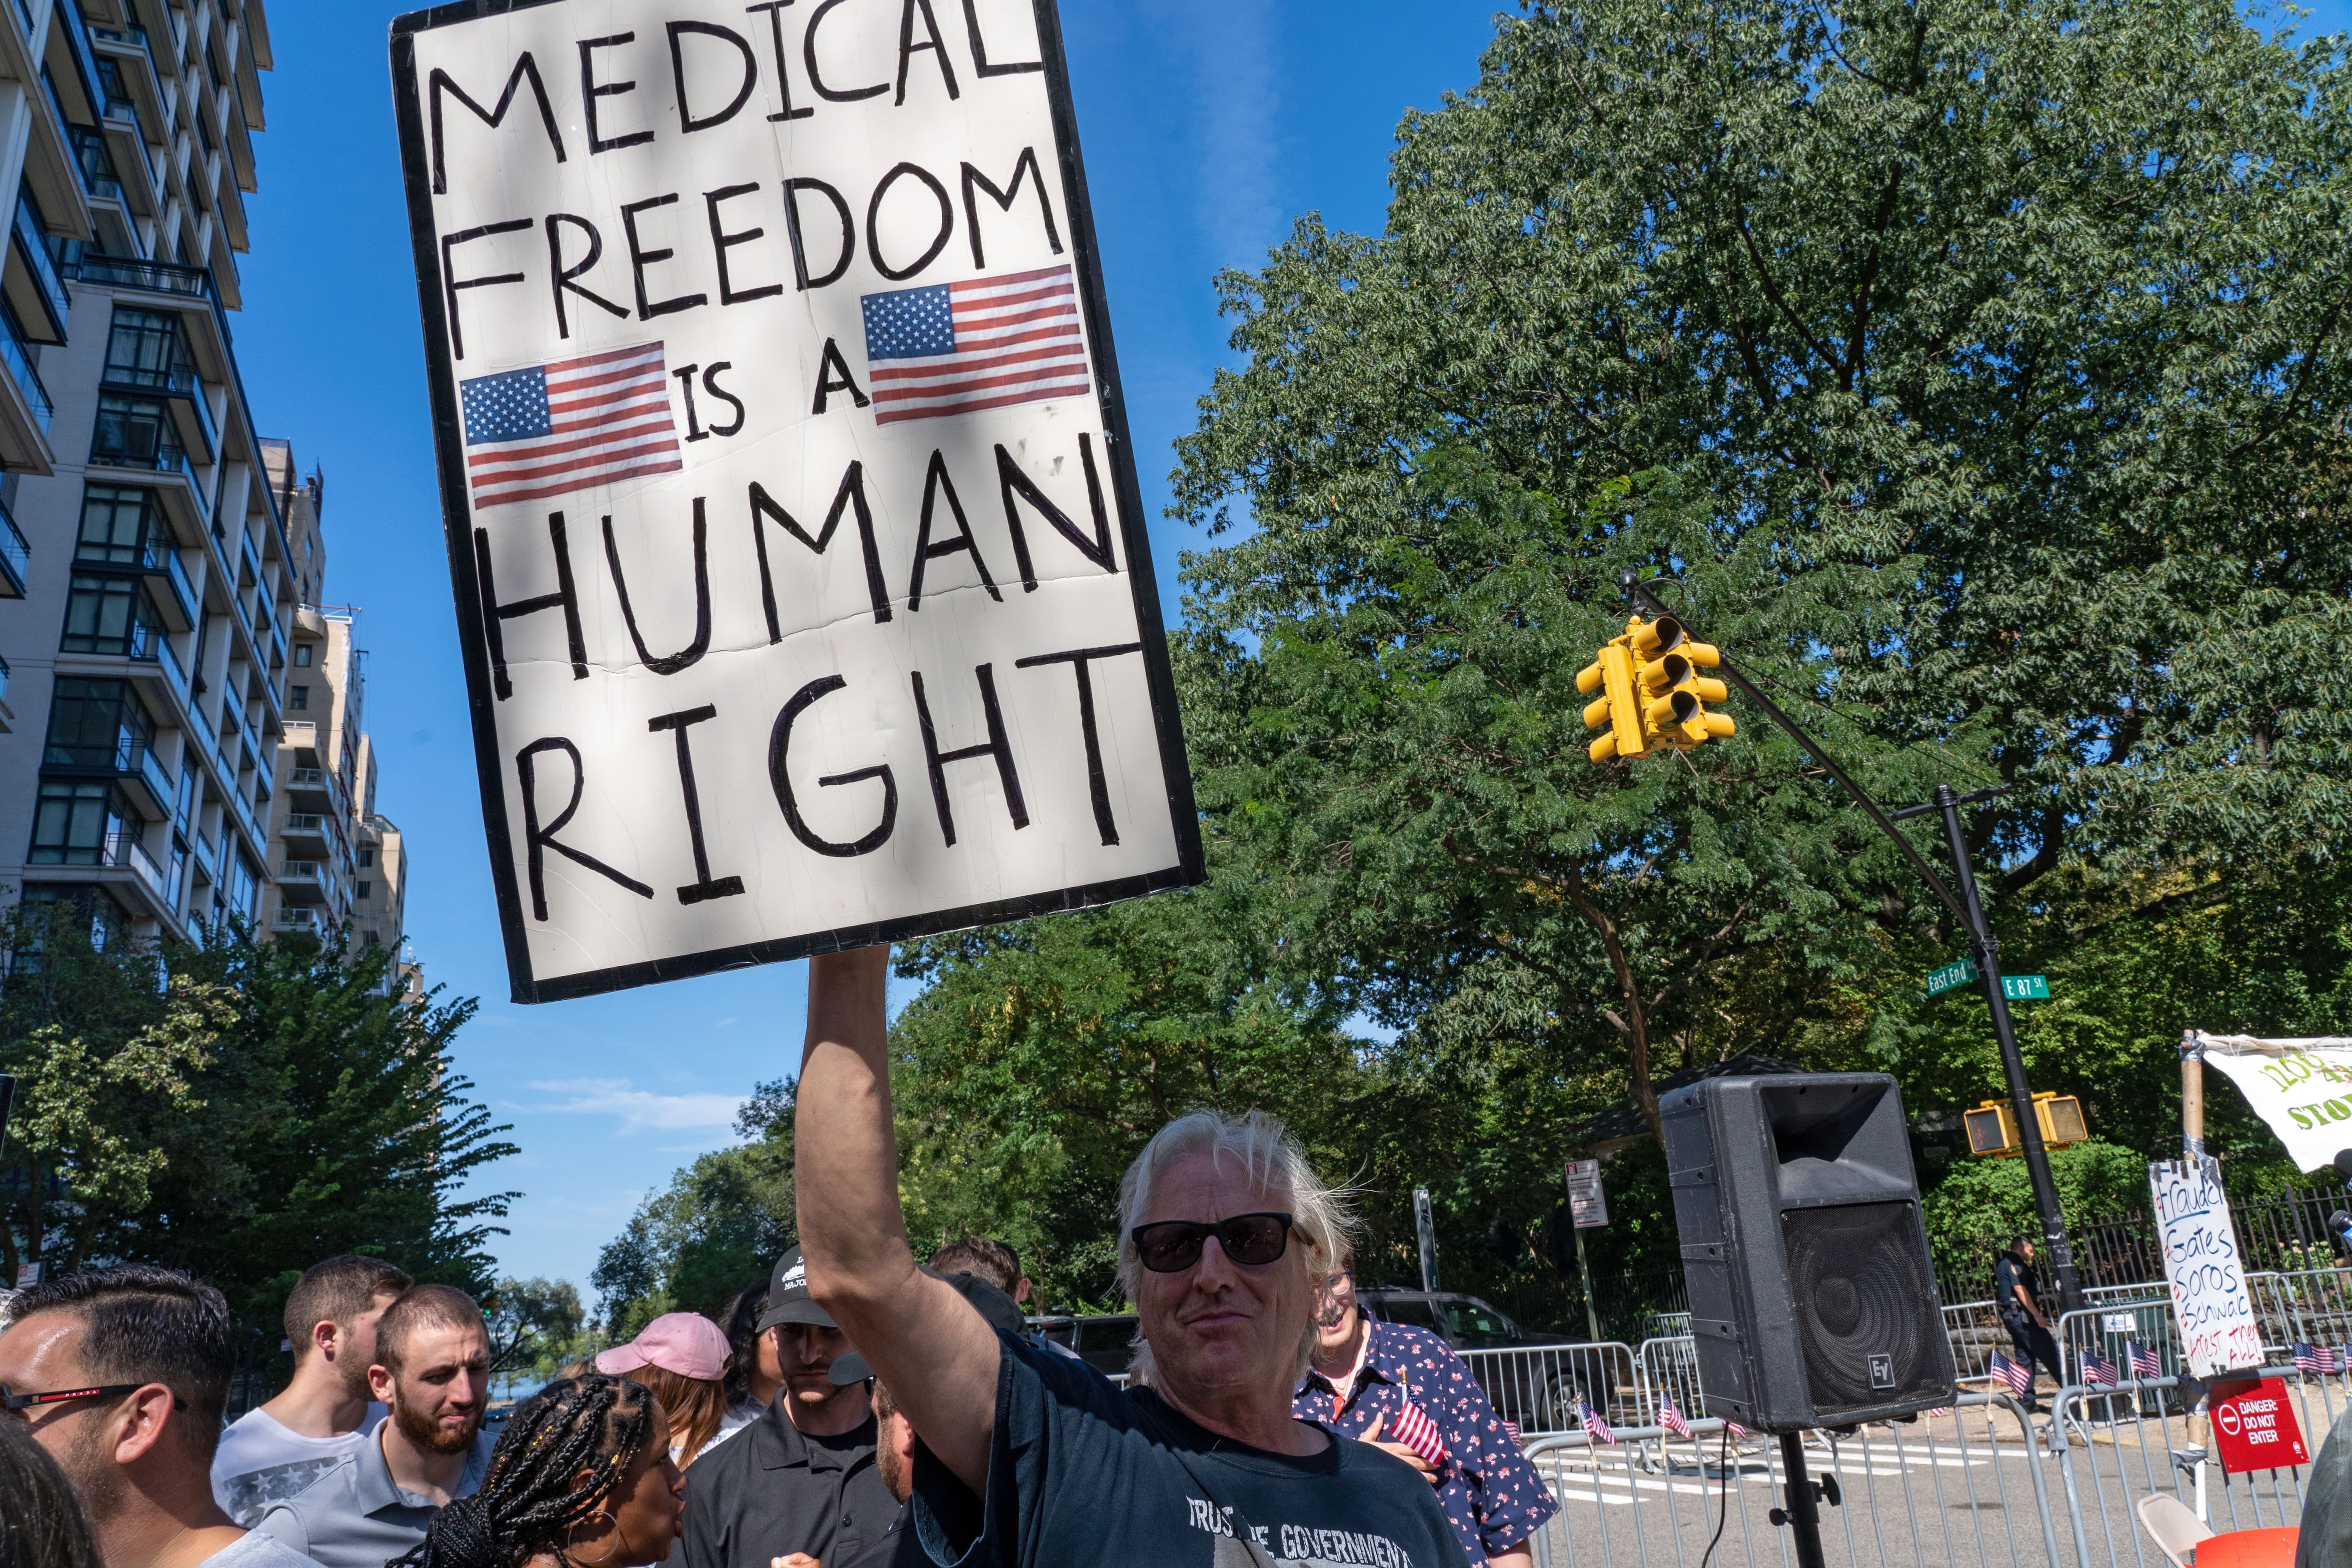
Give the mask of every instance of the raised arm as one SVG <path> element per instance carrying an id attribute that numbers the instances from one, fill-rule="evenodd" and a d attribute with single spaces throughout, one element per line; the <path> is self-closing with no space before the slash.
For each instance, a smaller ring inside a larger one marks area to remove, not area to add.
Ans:
<path id="1" fill-rule="evenodd" d="M 866 1358 L 935 1456 L 976 1492 L 985 1481 L 1001 1353 L 996 1335 L 954 1289 L 918 1268 L 907 1240 L 900 1204 L 887 1066 L 885 989 L 888 949 L 877 946 L 811 960 L 807 1034 L 797 1100 L 795 1129 L 797 1216 L 809 1289 Z"/>

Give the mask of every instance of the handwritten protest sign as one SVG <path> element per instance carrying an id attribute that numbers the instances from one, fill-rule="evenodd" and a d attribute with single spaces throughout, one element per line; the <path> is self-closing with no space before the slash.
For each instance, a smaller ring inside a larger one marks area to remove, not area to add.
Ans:
<path id="1" fill-rule="evenodd" d="M 2171 1298 L 2181 1336 L 2182 1358 L 2191 1373 L 2200 1379 L 2263 1365 L 2262 1339 L 2247 1288 L 2217 1161 L 2205 1160 L 2151 1163 L 2149 1175 Z"/>
<path id="2" fill-rule="evenodd" d="M 450 552 L 492 859 L 516 998 L 548 1000 L 1115 899 L 1200 880 L 1200 846 L 1051 0 L 469 0 L 398 20 L 391 46 Z"/>

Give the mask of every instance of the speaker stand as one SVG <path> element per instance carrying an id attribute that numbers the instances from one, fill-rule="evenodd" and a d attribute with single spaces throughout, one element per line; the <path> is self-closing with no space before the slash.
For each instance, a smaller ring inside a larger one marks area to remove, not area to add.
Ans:
<path id="1" fill-rule="evenodd" d="M 1817 1483 L 1808 1478 L 1801 1432 L 1781 1433 L 1780 1440 L 1787 1487 L 1787 1510 L 1772 1510 L 1771 1521 L 1776 1525 L 1785 1524 L 1791 1529 L 1798 1568 L 1824 1568 L 1817 1499 L 1825 1496 L 1833 1505 L 1840 1501 L 1834 1476 Z"/>

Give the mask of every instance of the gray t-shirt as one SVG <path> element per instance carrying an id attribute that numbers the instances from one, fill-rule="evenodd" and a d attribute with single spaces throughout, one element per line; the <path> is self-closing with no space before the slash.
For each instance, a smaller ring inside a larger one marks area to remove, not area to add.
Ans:
<path id="1" fill-rule="evenodd" d="M 269 1536 L 257 1532 L 249 1532 L 239 1540 L 205 1561 L 198 1568 L 319 1568 L 318 1564 Z"/>
<path id="2" fill-rule="evenodd" d="M 215 1498 L 236 1522 L 250 1529 L 271 1505 L 290 1499 L 357 1449 L 384 1417 L 384 1406 L 372 1403 L 359 1430 L 318 1439 L 293 1432 L 261 1407 L 250 1411 L 223 1432 L 210 1473 Z"/>

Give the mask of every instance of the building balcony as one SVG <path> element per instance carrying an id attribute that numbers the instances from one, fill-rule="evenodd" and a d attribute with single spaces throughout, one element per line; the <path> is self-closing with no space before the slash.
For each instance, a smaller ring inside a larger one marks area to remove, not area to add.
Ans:
<path id="1" fill-rule="evenodd" d="M 26 866 L 21 876 L 28 882 L 66 880 L 102 885 L 134 910 L 176 928 L 179 923 L 179 878 L 168 872 L 145 847 L 138 834 L 125 827 L 107 835 L 100 844 L 69 847 L 62 851 L 63 861 Z"/>
<path id="2" fill-rule="evenodd" d="M 329 868 L 321 862 L 308 860 L 288 860 L 280 865 L 278 879 L 282 900 L 287 905 L 319 906 L 327 902 L 331 884 Z"/>
<path id="3" fill-rule="evenodd" d="M 9 243 L 12 253 L 5 290 L 20 321 L 36 341 L 60 344 L 66 341 L 70 313 L 70 299 L 52 255 L 45 231 L 28 198 L 19 195 Z"/>
<path id="4" fill-rule="evenodd" d="M 0 323 L 0 362 L 5 362 L 5 374 L 0 376 L 0 465 L 46 476 L 54 472 L 54 453 L 47 437 L 54 416 L 54 405 L 34 364 L 28 346 L 4 325 Z"/>
<path id="5" fill-rule="evenodd" d="M 43 771 L 51 775 L 117 778 L 142 815 L 154 821 L 167 818 L 177 789 L 172 777 L 154 754 L 150 738 L 125 731 L 111 744 L 82 745 L 50 742 L 43 752 Z"/>
<path id="6" fill-rule="evenodd" d="M 328 818 L 322 815 L 307 813 L 289 814 L 280 826 L 279 832 L 290 850 L 308 859 L 322 859 L 328 855 L 332 840 Z"/>
<path id="7" fill-rule="evenodd" d="M 169 399 L 178 418 L 183 447 L 192 449 L 195 462 L 209 463 L 220 447 L 217 430 L 198 370 L 192 363 L 166 369 L 121 365 L 109 362 L 101 373 L 101 386 L 104 391 L 131 394 L 160 395 Z"/>
<path id="8" fill-rule="evenodd" d="M 229 335 L 219 289 L 209 268 L 147 260 L 92 251 L 82 254 L 68 269 L 68 274 L 82 283 L 107 287 L 118 292 L 133 291 L 148 298 L 131 302 L 173 310 L 180 314 L 193 352 L 205 379 L 226 382 L 235 379 Z"/>
<path id="9" fill-rule="evenodd" d="M 333 775 L 320 767 L 298 767 L 290 771 L 288 781 L 289 803 L 296 811 L 325 815 L 339 811 L 339 799 Z"/>
<path id="10" fill-rule="evenodd" d="M 329 929 L 325 910 L 316 908 L 299 908 L 282 904 L 272 922 L 271 929 L 278 933 L 300 933 L 323 937 Z"/>
<path id="11" fill-rule="evenodd" d="M 77 571 L 138 574 L 143 580 L 157 608 L 174 633 L 193 628 L 200 601 L 169 536 L 153 536 L 137 545 L 110 545 L 85 541 L 79 544 L 74 560 Z"/>
<path id="12" fill-rule="evenodd" d="M 5 506 L 0 506 L 0 597 L 23 598 L 26 594 L 29 576 L 29 547 Z"/>
<path id="13" fill-rule="evenodd" d="M 194 839 L 192 848 L 192 863 L 197 878 L 203 883 L 211 884 L 218 882 L 217 854 L 213 846 L 199 834 Z"/>
<path id="14" fill-rule="evenodd" d="M 56 0 L 52 6 L 54 27 L 63 35 L 73 67 L 73 84 L 89 108 L 89 119 L 95 119 L 104 100 L 99 86 L 99 70 L 89 27 L 75 0 Z"/>
<path id="15" fill-rule="evenodd" d="M 68 136 L 86 194 L 92 199 L 112 201 L 129 209 L 128 197 L 119 176 L 104 132 L 78 124 L 69 128 Z"/>

